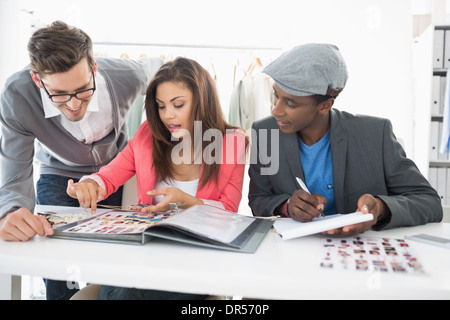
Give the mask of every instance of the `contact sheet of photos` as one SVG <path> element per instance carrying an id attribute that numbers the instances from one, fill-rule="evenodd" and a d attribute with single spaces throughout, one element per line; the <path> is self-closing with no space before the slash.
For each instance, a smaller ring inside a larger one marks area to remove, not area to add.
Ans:
<path id="1" fill-rule="evenodd" d="M 396 273 L 419 274 L 425 273 L 422 265 L 413 249 L 409 246 L 408 242 L 402 239 L 384 238 L 351 237 L 345 238 L 327 238 L 321 239 L 320 267 L 328 269 L 339 270 L 379 271 L 381 272 Z"/>

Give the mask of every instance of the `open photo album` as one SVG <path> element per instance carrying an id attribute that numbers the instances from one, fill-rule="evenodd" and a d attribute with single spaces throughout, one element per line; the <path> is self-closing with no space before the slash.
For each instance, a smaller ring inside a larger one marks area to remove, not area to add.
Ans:
<path id="1" fill-rule="evenodd" d="M 214 248 L 241 252 L 254 253 L 273 224 L 273 220 L 246 216 L 231 212 L 209 205 L 197 205 L 175 214 L 168 212 L 160 212 L 151 214 L 121 210 L 113 210 L 99 213 L 93 216 L 86 214 L 77 214 L 52 212 L 38 213 L 45 216 L 52 225 L 54 233 L 51 237 L 55 238 L 122 243 L 143 244 L 155 237 L 175 241 Z"/>

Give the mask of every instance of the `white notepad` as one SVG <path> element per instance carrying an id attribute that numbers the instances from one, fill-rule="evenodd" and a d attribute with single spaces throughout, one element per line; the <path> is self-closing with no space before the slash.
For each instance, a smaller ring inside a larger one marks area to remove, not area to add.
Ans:
<path id="1" fill-rule="evenodd" d="M 279 235 L 285 240 L 304 236 L 322 232 L 362 222 L 373 220 L 373 214 L 365 214 L 361 212 L 353 212 L 355 213 L 343 214 L 338 214 L 321 217 L 313 219 L 311 222 L 300 222 L 290 218 L 281 218 L 276 220 L 273 226 Z"/>

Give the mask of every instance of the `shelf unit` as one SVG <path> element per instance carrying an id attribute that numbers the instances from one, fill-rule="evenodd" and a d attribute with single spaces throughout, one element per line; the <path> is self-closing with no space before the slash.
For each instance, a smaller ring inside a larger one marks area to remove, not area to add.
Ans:
<path id="1" fill-rule="evenodd" d="M 449 153 L 441 153 L 439 152 L 444 121 L 445 97 L 447 86 L 447 71 L 450 66 L 450 25 L 448 26 L 434 26 L 433 34 L 432 51 L 433 62 L 431 91 L 430 124 L 429 165 L 428 178 L 431 184 L 437 191 L 441 199 L 442 205 L 446 211 L 450 206 L 450 157 Z"/>

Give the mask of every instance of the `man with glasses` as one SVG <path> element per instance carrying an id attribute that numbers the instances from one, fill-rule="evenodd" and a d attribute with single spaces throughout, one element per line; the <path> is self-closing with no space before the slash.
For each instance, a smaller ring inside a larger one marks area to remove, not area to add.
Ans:
<path id="1" fill-rule="evenodd" d="M 52 233 L 50 226 L 46 220 L 33 214 L 35 204 L 52 205 L 79 206 L 78 201 L 68 196 L 66 190 L 69 178 L 76 181 L 84 175 L 96 172 L 104 165 L 110 162 L 127 144 L 128 139 L 126 115 L 131 105 L 139 94 L 144 94 L 148 84 L 162 63 L 161 58 L 153 58 L 136 61 L 121 59 L 94 58 L 91 39 L 84 31 L 57 20 L 47 27 L 41 28 L 34 33 L 28 43 L 30 66 L 12 75 L 6 82 L 1 95 L 0 119 L 1 123 L 0 142 L 1 172 L 0 201 L 0 238 L 10 241 L 25 241 L 37 235 L 41 236 Z M 47 299 L 68 299 L 76 291 L 67 289 L 66 282 L 47 280 Z M 102 203 L 121 205 L 121 189 Z M 35 192 L 33 180 L 33 163 L 35 159 L 39 165 L 40 173 Z"/>
<path id="2" fill-rule="evenodd" d="M 90 98 L 94 93 L 96 89 L 94 72 L 92 70 L 92 76 L 89 82 L 93 82 L 93 86 L 91 88 L 78 91 L 72 94 L 68 93 L 56 94 L 50 94 L 46 87 L 45 88 L 44 82 L 40 79 L 42 86 L 47 94 L 49 99 L 56 105 L 68 106 L 74 103 L 80 105 L 74 108 L 69 108 L 67 109 L 73 112 L 67 113 L 63 111 L 66 111 L 64 107 L 58 109 L 70 120 L 72 115 L 77 114 L 80 116 L 76 119 L 72 119 L 72 121 L 77 121 L 82 119 L 84 114 L 80 115 L 82 108 L 83 101 L 86 105 L 89 102 Z M 38 77 L 35 73 L 31 73 L 33 77 Z M 72 99 L 74 97 L 78 100 Z M 81 101 L 78 103 L 77 100 Z M 39 78 L 36 80 L 39 81 Z"/>

